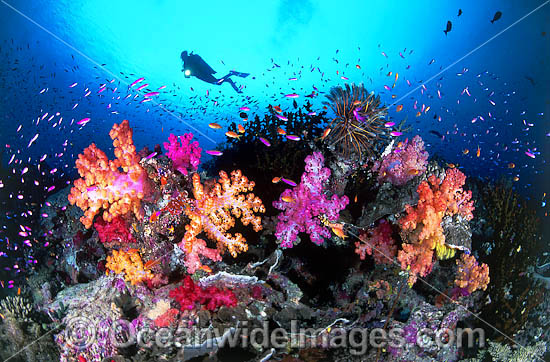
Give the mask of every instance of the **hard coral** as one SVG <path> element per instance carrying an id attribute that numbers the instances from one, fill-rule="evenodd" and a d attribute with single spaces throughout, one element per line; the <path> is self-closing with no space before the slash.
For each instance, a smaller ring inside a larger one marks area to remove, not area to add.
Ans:
<path id="1" fill-rule="evenodd" d="M 411 141 L 397 147 L 379 161 L 376 161 L 373 168 L 374 171 L 379 171 L 378 180 L 380 183 L 388 181 L 394 185 L 400 186 L 405 184 L 417 175 L 422 174 L 426 171 L 427 161 L 429 156 L 424 147 L 424 143 L 420 136 L 416 135 Z"/>
<path id="2" fill-rule="evenodd" d="M 234 294 L 231 290 L 222 290 L 213 286 L 204 289 L 194 283 L 190 276 L 186 276 L 183 285 L 170 291 L 169 296 L 179 303 L 181 311 L 190 310 L 195 308 L 196 303 L 198 303 L 205 306 L 207 310 L 213 311 L 224 305 L 230 307 L 237 305 L 237 300 Z"/>
<path id="3" fill-rule="evenodd" d="M 292 248 L 299 232 L 307 232 L 310 236 L 311 241 L 318 245 L 322 244 L 325 238 L 331 237 L 330 230 L 322 225 L 319 217 L 323 217 L 334 223 L 339 217 L 339 212 L 345 208 L 350 200 L 345 196 L 340 197 L 333 195 L 329 200 L 325 194 L 326 186 L 331 174 L 330 169 L 324 167 L 324 156 L 318 151 L 305 158 L 306 166 L 301 179 L 301 183 L 292 189 L 285 190 L 278 201 L 273 202 L 273 207 L 284 211 L 279 214 L 275 234 L 282 248 Z"/>
<path id="4" fill-rule="evenodd" d="M 117 274 L 123 273 L 126 281 L 130 281 L 132 285 L 134 285 L 146 279 L 151 279 L 155 276 L 148 270 L 144 270 L 144 266 L 138 251 L 134 249 L 127 251 L 112 250 L 112 255 L 107 257 L 106 268 Z"/>
<path id="5" fill-rule="evenodd" d="M 239 252 L 245 251 L 249 248 L 244 237 L 238 232 L 234 236 L 227 232 L 235 223 L 235 217 L 240 219 L 244 226 L 251 224 L 256 232 L 261 230 L 261 218 L 253 213 L 264 213 L 265 209 L 261 200 L 252 193 L 242 194 L 253 190 L 255 183 L 243 176 L 240 170 L 231 172 L 231 180 L 224 171 L 220 171 L 220 178 L 210 190 L 205 190 L 198 174 L 193 174 L 193 184 L 194 202 L 184 210 L 191 221 L 186 227 L 186 232 L 180 245 L 187 254 L 185 263 L 189 273 L 193 273 L 202 266 L 199 255 L 203 255 L 215 261 L 222 259 L 219 253 L 226 249 L 235 258 Z M 209 249 L 204 240 L 196 238 L 203 230 L 209 238 L 217 242 L 217 250 Z"/>
<path id="6" fill-rule="evenodd" d="M 132 139 L 132 131 L 126 119 L 119 125 L 115 123 L 109 134 L 114 143 L 116 160 L 109 160 L 104 152 L 92 144 L 84 150 L 83 154 L 79 154 L 76 164 L 79 173 L 82 178 L 76 180 L 67 200 L 73 205 L 75 204 L 84 211 L 84 216 L 80 220 L 86 228 L 91 228 L 94 217 L 103 207 L 103 219 L 108 222 L 112 221 L 117 215 L 123 215 L 132 210 L 137 218 L 141 219 L 144 213 L 140 203 L 147 191 L 147 173 L 139 164 L 140 159 L 136 152 Z"/>
<path id="7" fill-rule="evenodd" d="M 471 200 L 471 191 L 464 191 L 462 187 L 467 177 L 457 169 L 447 169 L 445 178 L 442 182 L 432 174 L 427 181 L 422 182 L 417 189 L 419 196 L 418 204 L 415 208 L 409 205 L 406 206 L 406 215 L 399 220 L 402 229 L 413 244 L 403 244 L 403 250 L 398 252 L 398 259 L 401 263 L 403 269 L 410 267 L 409 284 L 414 284 L 418 274 L 424 276 L 431 271 L 433 250 L 435 249 L 440 260 L 453 256 L 455 251 L 445 245 L 445 238 L 441 224 L 444 215 L 451 215 L 459 214 L 466 220 L 471 220 L 473 216 L 472 212 L 474 208 Z M 420 265 L 411 265 L 414 263 L 423 263 Z M 421 253 L 429 253 L 424 255 Z"/>
<path id="8" fill-rule="evenodd" d="M 392 229 L 388 222 L 383 219 L 377 227 L 361 234 L 360 237 L 360 241 L 355 243 L 356 249 L 356 253 L 360 255 L 361 260 L 365 260 L 366 254 L 372 255 L 374 257 L 376 264 L 391 264 L 397 252 L 397 247 L 392 237 Z"/>
<path id="9" fill-rule="evenodd" d="M 164 143 L 164 148 L 168 151 L 167 154 L 172 161 L 174 169 L 187 176 L 188 171 L 196 171 L 200 162 L 202 148 L 199 147 L 198 141 L 191 142 L 193 135 L 192 133 L 187 133 L 177 138 L 174 134 L 170 134 L 168 141 Z"/>
<path id="10" fill-rule="evenodd" d="M 465 253 L 457 260 L 458 270 L 458 275 L 456 280 L 455 278 L 455 284 L 460 288 L 464 289 L 470 294 L 479 289 L 485 290 L 490 281 L 489 274 L 489 267 L 485 264 L 479 265 L 475 257 Z"/>
<path id="11" fill-rule="evenodd" d="M 94 226 L 98 232 L 99 239 L 103 243 L 111 243 L 115 242 L 121 244 L 131 243 L 135 243 L 137 241 L 135 239 L 128 229 L 126 224 L 122 217 L 117 216 L 110 222 L 106 222 L 102 219 L 98 219 L 94 224 Z"/>

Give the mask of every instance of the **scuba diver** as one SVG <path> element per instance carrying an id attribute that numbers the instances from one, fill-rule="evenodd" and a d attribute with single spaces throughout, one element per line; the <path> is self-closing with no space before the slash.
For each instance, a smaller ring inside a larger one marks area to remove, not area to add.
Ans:
<path id="1" fill-rule="evenodd" d="M 183 62 L 183 71 L 186 78 L 193 76 L 208 83 L 213 84 L 220 85 L 225 82 L 229 83 L 237 93 L 243 93 L 241 91 L 230 77 L 234 75 L 243 78 L 247 77 L 250 73 L 242 73 L 234 71 L 230 71 L 227 75 L 219 79 L 218 79 L 212 75 L 216 73 L 199 55 L 193 53 L 189 54 L 186 50 L 181 53 L 181 58 Z"/>

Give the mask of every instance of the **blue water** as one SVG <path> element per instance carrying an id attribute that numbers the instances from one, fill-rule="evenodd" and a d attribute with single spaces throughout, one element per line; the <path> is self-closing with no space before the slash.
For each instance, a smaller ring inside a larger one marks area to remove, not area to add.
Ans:
<path id="1" fill-rule="evenodd" d="M 419 134 L 428 142 L 428 151 L 464 168 L 467 174 L 518 177 L 516 187 L 534 200 L 544 200 L 550 126 L 548 122 L 550 34 L 550 7 L 542 1 L 500 2 L 456 1 L 444 2 L 422 1 L 272 1 L 268 2 L 108 1 L 0 1 L 1 30 L 0 35 L 0 120 L 4 167 L 15 152 L 17 159 L 36 163 L 46 153 L 48 165 L 74 177 L 74 159 L 92 141 L 105 151 L 112 147 L 107 134 L 113 123 L 130 119 L 137 148 L 164 142 L 170 133 L 193 132 L 204 149 L 214 149 L 226 139 L 223 133 L 206 127 L 212 121 L 225 126 L 239 118 L 239 107 L 249 106 L 252 114 L 264 114 L 267 104 L 280 104 L 284 109 L 293 103 L 284 94 L 297 92 L 299 105 L 316 86 L 320 94 L 313 102 L 318 109 L 331 86 L 363 82 L 369 90 L 377 92 L 390 107 L 390 116 L 397 122 L 405 118 L 413 128 L 408 136 Z M 252 74 L 249 78 L 235 80 L 245 90 L 237 95 L 229 85 L 216 86 L 183 77 L 179 55 L 182 50 L 198 52 L 222 76 L 232 69 Z M 152 102 L 140 103 L 144 90 L 134 101 L 135 87 L 129 100 L 115 100 L 128 94 L 128 84 L 143 76 L 151 91 L 166 86 Z M 92 118 L 84 127 L 68 124 L 86 117 Z M 493 23 L 489 22 L 497 10 L 502 12 L 502 18 Z M 47 112 L 48 116 L 37 126 L 31 122 Z M 449 19 L 453 29 L 446 36 L 443 31 Z M 396 71 L 400 76 L 390 92 L 383 87 L 393 85 Z M 37 132 L 40 136 L 29 149 L 28 142 Z M 423 104 L 431 109 L 416 117 Z M 61 114 L 48 123 L 46 119 L 57 112 Z M 395 113 L 396 104 L 403 104 L 403 111 Z M 525 155 L 525 151 L 535 154 L 535 160 Z M 62 125 L 51 127 L 62 116 Z M 106 83 L 106 90 L 98 94 L 101 85 Z M 92 93 L 84 98 L 87 87 Z M 443 141 L 436 133 L 446 136 Z"/>

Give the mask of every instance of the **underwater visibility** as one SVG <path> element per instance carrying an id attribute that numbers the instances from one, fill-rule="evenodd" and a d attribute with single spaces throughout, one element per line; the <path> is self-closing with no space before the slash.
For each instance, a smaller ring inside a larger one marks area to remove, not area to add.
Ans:
<path id="1" fill-rule="evenodd" d="M 210 1 L 0 0 L 0 361 L 21 362 L 260 361 L 264 362 L 387 361 L 550 361 L 550 223 L 548 203 L 550 187 L 550 0 L 498 1 L 386 1 L 330 0 Z"/>

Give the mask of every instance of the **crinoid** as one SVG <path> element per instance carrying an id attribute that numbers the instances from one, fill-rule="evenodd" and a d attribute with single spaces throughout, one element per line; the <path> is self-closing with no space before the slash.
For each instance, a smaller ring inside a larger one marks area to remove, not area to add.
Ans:
<path id="1" fill-rule="evenodd" d="M 328 101 L 324 101 L 323 104 L 327 105 L 334 111 L 335 115 L 329 126 L 331 130 L 327 137 L 329 144 L 334 145 L 336 149 L 346 157 L 357 156 L 360 160 L 365 153 L 369 156 L 373 155 L 377 140 L 386 136 L 386 131 L 384 126 L 384 122 L 387 114 L 387 107 L 381 106 L 380 97 L 368 92 L 363 85 L 345 84 L 345 87 L 339 86 L 332 88 L 327 96 Z"/>

